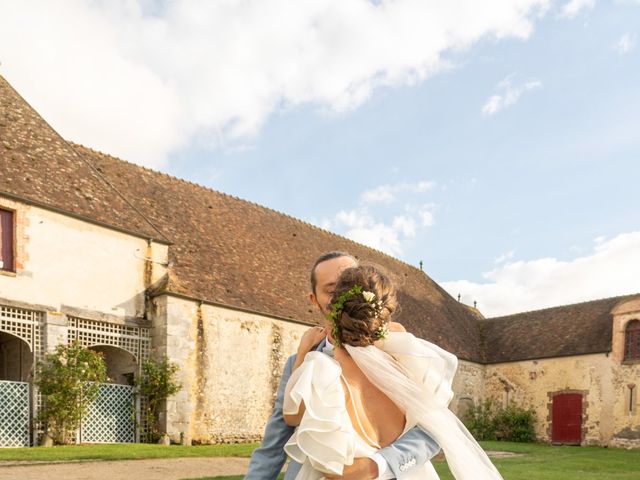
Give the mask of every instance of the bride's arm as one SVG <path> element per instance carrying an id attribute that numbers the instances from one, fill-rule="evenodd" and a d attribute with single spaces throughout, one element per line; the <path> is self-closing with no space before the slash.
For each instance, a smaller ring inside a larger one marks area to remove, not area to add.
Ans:
<path id="1" fill-rule="evenodd" d="M 314 350 L 319 343 L 326 337 L 326 331 L 322 326 L 317 326 L 311 328 L 304 333 L 300 341 L 292 372 L 296 370 L 304 361 L 306 354 Z M 283 417 L 286 424 L 290 426 L 298 426 L 305 412 L 305 405 L 303 400 L 296 414 L 283 414 Z"/>
<path id="2" fill-rule="evenodd" d="M 306 408 L 305 407 L 304 401 L 301 401 L 299 409 L 297 414 L 283 414 L 284 421 L 287 425 L 295 427 L 299 425 L 304 414 Z"/>
<path id="3" fill-rule="evenodd" d="M 321 326 L 314 326 L 305 332 L 301 338 L 298 348 L 295 361 L 293 368 L 294 372 L 304 361 L 306 354 L 315 349 L 327 336 L 327 332 L 325 328 Z"/>

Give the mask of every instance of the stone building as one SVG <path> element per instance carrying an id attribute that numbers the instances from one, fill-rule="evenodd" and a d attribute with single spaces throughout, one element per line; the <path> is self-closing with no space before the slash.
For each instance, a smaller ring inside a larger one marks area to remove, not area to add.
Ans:
<path id="1" fill-rule="evenodd" d="M 459 414 L 489 396 L 537 408 L 539 440 L 569 443 L 640 446 L 640 420 L 635 383 L 640 371 L 640 294 L 490 319 L 456 301 L 420 269 L 279 212 L 65 141 L 0 76 L 0 213 L 2 265 L 0 272 L 0 409 L 0 444 L 30 444 L 38 433 L 29 425 L 40 400 L 33 387 L 35 362 L 58 344 L 77 339 L 90 348 L 104 352 L 113 384 L 105 386 L 105 409 L 94 412 L 82 427 L 82 441 L 131 441 L 143 433 L 121 424 L 122 403 L 131 402 L 130 385 L 145 358 L 166 355 L 180 366 L 181 391 L 167 400 L 162 424 L 175 442 L 182 435 L 197 442 L 241 441 L 259 439 L 273 402 L 283 364 L 308 326 L 320 320 L 307 301 L 309 266 L 321 252 L 339 249 L 386 268 L 397 280 L 402 311 L 398 319 L 408 330 L 455 353 L 461 359 L 451 408 Z M 5 431 L 20 432 L 9 441 L 2 438 Z"/>

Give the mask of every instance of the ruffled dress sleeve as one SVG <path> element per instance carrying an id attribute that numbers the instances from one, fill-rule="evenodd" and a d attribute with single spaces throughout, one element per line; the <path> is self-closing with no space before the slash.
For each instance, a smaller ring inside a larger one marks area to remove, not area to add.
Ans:
<path id="1" fill-rule="evenodd" d="M 324 473 L 342 475 L 343 466 L 353 464 L 355 448 L 355 442 L 346 408 L 344 391 L 340 381 L 341 368 L 338 362 L 321 352 L 309 352 L 301 366 L 294 371 L 286 387 L 283 408 L 284 414 L 297 414 L 302 403 L 305 405 L 305 411 L 300 424 L 284 447 L 287 454 L 294 460 L 303 465 L 296 480 L 314 480 L 322 478 Z"/>

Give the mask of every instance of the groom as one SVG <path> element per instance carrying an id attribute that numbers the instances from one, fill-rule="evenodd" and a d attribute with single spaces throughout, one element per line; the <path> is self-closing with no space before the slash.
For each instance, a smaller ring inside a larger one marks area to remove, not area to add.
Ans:
<path id="1" fill-rule="evenodd" d="M 344 466 L 343 477 L 329 476 L 325 479 L 362 480 L 375 480 L 400 479 L 414 467 L 422 465 L 431 459 L 440 449 L 436 442 L 420 428 L 414 427 L 390 445 L 382 449 L 370 458 L 356 458 L 351 466 Z M 294 428 L 284 424 L 282 408 L 285 386 L 292 372 L 296 357 L 294 354 L 287 360 L 277 393 L 273 412 L 267 423 L 262 444 L 253 453 L 245 480 L 275 480 L 287 459 L 283 448 L 286 442 L 293 435 Z M 323 254 L 316 261 L 311 271 L 311 287 L 310 300 L 323 316 L 326 314 L 336 282 L 342 270 L 357 265 L 357 260 L 348 254 L 336 251 Z M 323 333 L 316 333 L 320 329 L 314 329 L 304 334 L 307 339 L 315 337 L 314 344 L 320 342 L 316 349 L 331 355 L 333 347 L 327 340 Z M 287 470 L 284 480 L 294 480 L 300 469 L 300 464 L 292 461 Z"/>

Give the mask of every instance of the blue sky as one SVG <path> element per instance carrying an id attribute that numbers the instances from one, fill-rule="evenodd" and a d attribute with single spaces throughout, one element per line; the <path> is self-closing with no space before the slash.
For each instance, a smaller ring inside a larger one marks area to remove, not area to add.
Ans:
<path id="1" fill-rule="evenodd" d="M 477 300 L 481 310 L 491 315 L 640 291 L 640 211 L 637 196 L 640 160 L 640 1 L 599 2 L 576 0 L 570 2 L 531 1 L 528 13 L 517 12 L 508 27 L 498 14 L 505 4 L 488 1 L 487 8 L 496 11 L 495 19 L 459 27 L 455 16 L 442 17 L 460 30 L 449 44 L 428 35 L 406 45 L 392 39 L 377 45 L 375 26 L 361 35 L 371 35 L 373 49 L 391 49 L 386 62 L 366 64 L 361 71 L 351 65 L 373 56 L 367 43 L 345 40 L 349 54 L 341 58 L 341 45 L 326 47 L 339 34 L 321 39 L 331 61 L 305 64 L 309 55 L 273 63 L 253 58 L 250 70 L 208 91 L 206 80 L 184 80 L 188 75 L 199 76 L 198 62 L 182 70 L 158 59 L 172 51 L 143 47 L 163 34 L 146 16 L 182 18 L 175 11 L 143 1 L 135 14 L 116 1 L 121 8 L 69 3 L 84 20 L 106 8 L 108 18 L 96 29 L 115 32 L 114 52 L 137 68 L 108 74 L 97 96 L 114 83 L 136 100 L 147 95 L 146 90 L 159 92 L 146 103 L 124 103 L 113 119 L 87 126 L 87 117 L 102 105 L 91 103 L 91 77 L 76 79 L 88 97 L 73 114 L 72 103 L 63 114 L 57 99 L 69 87 L 36 85 L 37 69 L 5 47 L 0 50 L 1 72 L 65 137 L 275 209 L 381 249 L 415 266 L 423 259 L 426 272 L 453 294 L 460 292 L 467 303 Z M 122 122 L 137 133 L 144 123 L 127 125 L 126 117 L 146 109 L 154 106 L 146 125 L 179 111 L 174 122 L 143 132 L 138 144 L 119 131 Z M 181 31 L 174 36 L 184 42 L 174 64 L 200 52 L 199 37 Z M 279 78 L 276 90 L 268 90 L 270 78 L 294 64 L 297 81 Z M 209 61 L 223 63 L 237 54 L 220 48 Z M 416 54 L 397 70 L 394 60 L 413 48 Z M 226 75 L 202 65 L 203 77 L 216 78 Z M 326 22 L 345 20 L 351 12 L 338 12 Z M 77 62 L 88 62 L 86 52 L 72 50 Z M 71 76 L 63 70 L 52 75 L 61 83 Z M 123 40 L 134 38 L 144 46 L 132 48 Z M 328 91 L 335 78 L 347 86 Z M 136 21 L 142 25 L 142 34 L 131 33 Z M 141 65 L 149 69 L 149 76 L 139 74 Z M 473 27 L 482 33 L 465 37 Z M 27 6 L 16 18 L 30 14 Z M 419 58 L 422 49 L 432 53 Z"/>

